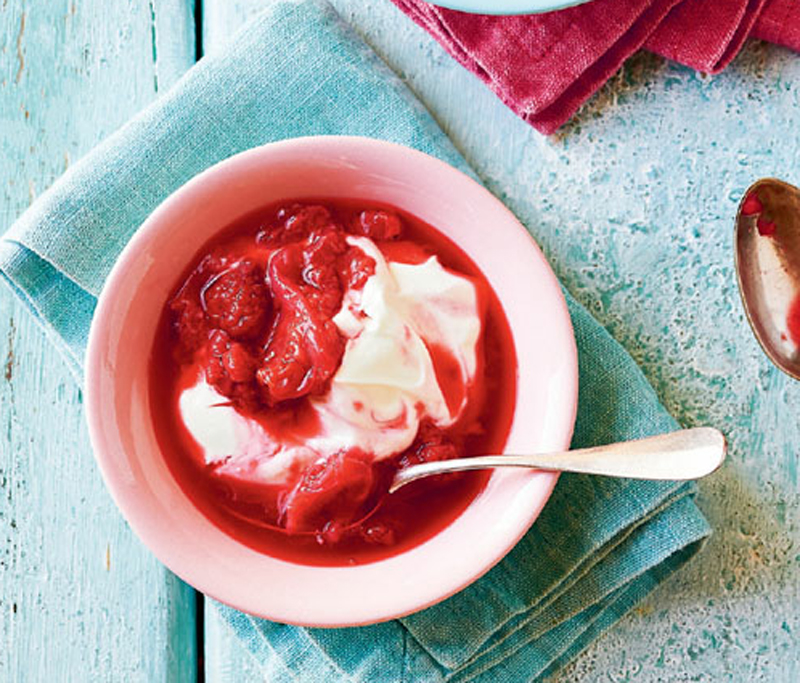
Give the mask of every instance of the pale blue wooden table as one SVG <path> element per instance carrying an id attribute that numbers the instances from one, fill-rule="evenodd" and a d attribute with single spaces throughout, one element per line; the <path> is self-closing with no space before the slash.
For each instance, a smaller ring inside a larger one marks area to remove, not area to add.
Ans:
<path id="1" fill-rule="evenodd" d="M 386 0 L 333 0 L 333 4 L 407 81 L 494 190 L 531 228 L 564 283 L 633 354 L 669 409 L 685 425 L 712 423 L 728 433 L 732 449 L 726 468 L 701 484 L 700 504 L 717 530 L 702 555 L 557 676 L 557 681 L 800 681 L 800 500 L 797 493 L 800 440 L 800 385 L 773 369 L 762 356 L 743 319 L 732 267 L 732 216 L 743 189 L 758 176 L 775 175 L 800 184 L 800 59 L 782 49 L 752 43 L 725 74 L 711 79 L 644 54 L 633 59 L 557 137 L 544 138 L 522 123 Z M 131 534 L 105 490 L 90 453 L 78 386 L 31 318 L 4 288 L 0 291 L 0 681 L 206 681 L 217 683 L 259 680 L 253 665 L 210 608 L 170 575 Z M 4 229 L 70 164 L 171 85 L 203 53 L 218 49 L 266 0 L 130 0 L 3 0 L 0 9 L 0 230 Z"/>

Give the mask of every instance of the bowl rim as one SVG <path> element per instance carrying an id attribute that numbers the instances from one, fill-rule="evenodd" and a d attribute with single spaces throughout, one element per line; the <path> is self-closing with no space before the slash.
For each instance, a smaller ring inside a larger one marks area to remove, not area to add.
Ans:
<path id="1" fill-rule="evenodd" d="M 136 535 L 159 560 L 182 579 L 207 595 L 244 612 L 283 623 L 316 627 L 330 627 L 363 625 L 390 620 L 418 611 L 446 599 L 480 578 L 501 560 L 527 532 L 548 500 L 558 479 L 558 472 L 539 472 L 541 495 L 519 520 L 512 532 L 506 531 L 501 548 L 483 563 L 466 579 L 453 584 L 434 598 L 407 602 L 386 613 L 371 614 L 339 618 L 329 615 L 318 618 L 294 618 L 292 614 L 276 613 L 234 597 L 217 585 L 210 585 L 204 580 L 197 580 L 196 572 L 181 554 L 161 544 L 156 548 L 147 521 L 125 480 L 106 448 L 101 402 L 108 399 L 99 390 L 107 320 L 114 310 L 114 294 L 124 282 L 130 266 L 138 257 L 141 245 L 148 242 L 162 227 L 162 219 L 181 198 L 200 189 L 222 170 L 229 172 L 252 157 L 293 148 L 299 151 L 320 148 L 335 152 L 347 148 L 365 148 L 401 156 L 436 167 L 437 171 L 457 176 L 473 191 L 482 194 L 483 198 L 518 225 L 542 263 L 558 308 L 566 345 L 562 350 L 569 370 L 563 378 L 567 406 L 559 416 L 563 423 L 562 448 L 569 448 L 577 411 L 578 383 L 577 349 L 569 312 L 558 281 L 536 242 L 511 211 L 482 185 L 455 167 L 433 156 L 398 143 L 358 136 L 309 136 L 277 141 L 246 150 L 218 162 L 196 175 L 165 198 L 136 231 L 124 248 L 110 272 L 99 296 L 90 331 L 85 358 L 86 415 L 92 449 L 103 479 L 115 503 Z"/>
<path id="2" fill-rule="evenodd" d="M 539 14 L 566 9 L 593 1 L 591 0 L 491 0 L 434 0 L 430 0 L 432 4 L 448 9 L 460 11 L 465 13 L 504 16 Z"/>

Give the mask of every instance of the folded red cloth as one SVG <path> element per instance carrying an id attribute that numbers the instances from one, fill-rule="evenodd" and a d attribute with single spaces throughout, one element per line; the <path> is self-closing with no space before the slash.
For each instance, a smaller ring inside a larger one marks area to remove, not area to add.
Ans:
<path id="1" fill-rule="evenodd" d="M 715 73 L 725 68 L 736 55 L 748 37 L 756 37 L 800 50 L 800 0 L 600 0 L 548 14 L 517 16 L 492 16 L 469 14 L 441 8 L 419 0 L 392 0 L 398 7 L 429 32 L 463 65 L 478 76 L 517 114 L 543 133 L 553 133 L 636 51 L 643 48 L 701 71 Z"/>
<path id="2" fill-rule="evenodd" d="M 766 41 L 785 46 L 796 51 L 800 51 L 800 3 L 796 0 L 769 0 L 758 18 L 751 36 Z"/>

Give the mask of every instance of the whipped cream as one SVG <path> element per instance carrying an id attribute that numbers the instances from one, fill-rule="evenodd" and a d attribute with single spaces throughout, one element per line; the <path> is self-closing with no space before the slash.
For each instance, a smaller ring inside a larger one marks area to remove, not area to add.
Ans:
<path id="1" fill-rule="evenodd" d="M 195 384 L 181 393 L 179 405 L 183 423 L 204 452 L 206 463 L 215 464 L 217 473 L 279 484 L 296 477 L 308 463 L 349 448 L 358 447 L 378 461 L 407 449 L 415 439 L 421 419 L 427 418 L 444 428 L 456 422 L 465 410 L 467 388 L 475 378 L 481 323 L 477 293 L 473 282 L 444 268 L 434 255 L 420 265 L 387 261 L 373 241 L 364 237 L 347 237 L 348 242 L 375 260 L 375 271 L 361 289 L 346 290 L 341 308 L 333 320 L 347 341 L 344 354 L 326 395 L 308 400 L 315 417 L 313 434 L 293 434 L 284 428 L 271 430 L 269 410 L 257 419 L 240 414 L 227 400 L 205 381 L 204 373 L 199 369 Z M 449 403 L 437 377 L 432 349 L 439 349 L 456 363 L 463 389 Z"/>

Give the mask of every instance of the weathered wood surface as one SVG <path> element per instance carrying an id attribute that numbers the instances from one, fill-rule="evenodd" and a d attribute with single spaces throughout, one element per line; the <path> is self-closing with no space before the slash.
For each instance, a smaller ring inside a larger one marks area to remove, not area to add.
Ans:
<path id="1" fill-rule="evenodd" d="M 6 287 L 0 287 L 0 618 L 0 681 L 143 681 L 195 681 L 194 593 L 168 573 L 131 533 L 104 488 L 90 451 L 79 390 L 68 370 L 26 310 L 15 301 Z M 125 0 L 26 1 L 6 0 L 0 4 L 0 231 L 4 230 L 63 170 L 171 84 L 194 60 L 194 29 L 191 6 L 180 0 L 129 3 Z"/>
<path id="2" fill-rule="evenodd" d="M 700 503 L 718 531 L 703 555 L 556 677 L 560 681 L 794 681 L 800 677 L 797 460 L 800 447 L 800 387 L 768 365 L 748 331 L 736 293 L 732 262 L 732 217 L 740 194 L 753 178 L 773 174 L 800 183 L 800 59 L 779 48 L 751 44 L 726 73 L 712 79 L 646 55 L 635 58 L 557 137 L 543 138 L 517 119 L 386 0 L 333 0 L 333 4 L 409 83 L 493 189 L 529 226 L 564 282 L 634 355 L 670 410 L 686 425 L 713 423 L 730 434 L 731 458 L 724 470 L 702 484 Z M 192 659 L 190 594 L 169 578 L 124 525 L 103 488 L 89 453 L 77 392 L 63 366 L 24 312 L 0 289 L 0 354 L 11 362 L 0 387 L 0 680 L 180 680 Z M 97 1 L 56 4 L 8 1 L 0 9 L 0 228 L 5 227 L 65 166 L 156 94 L 192 61 L 191 2 Z M 210 609 L 206 610 L 206 679 L 214 683 L 255 680 L 255 668 Z M 251 15 L 270 0 L 204 0 L 203 39 L 205 51 L 215 50 Z M 104 569 L 109 544 L 112 570 Z M 62 468 L 66 451 L 73 468 Z"/>

